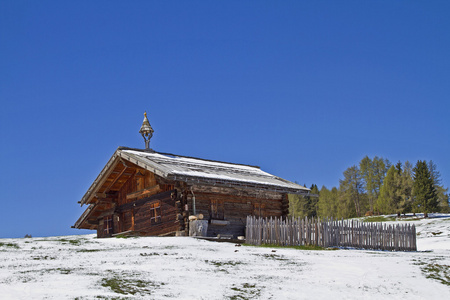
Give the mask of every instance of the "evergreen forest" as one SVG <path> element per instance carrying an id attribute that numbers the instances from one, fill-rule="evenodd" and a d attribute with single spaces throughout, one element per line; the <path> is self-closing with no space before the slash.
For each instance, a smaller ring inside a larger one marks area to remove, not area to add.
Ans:
<path id="1" fill-rule="evenodd" d="M 423 213 L 426 218 L 428 213 L 437 212 L 450 213 L 448 188 L 445 188 L 442 184 L 441 176 L 434 161 L 419 161 L 413 166 L 409 161 L 392 164 L 386 159 L 376 156 L 372 159 L 366 156 L 359 163 L 348 168 L 343 173 L 343 177 L 339 181 L 339 187 L 328 188 L 323 185 L 320 190 L 316 184 L 312 184 L 310 194 L 306 196 L 296 195 L 289 195 L 289 215 L 295 217 L 332 217 L 337 219 L 386 214 L 397 214 L 399 217 L 408 213 Z"/>

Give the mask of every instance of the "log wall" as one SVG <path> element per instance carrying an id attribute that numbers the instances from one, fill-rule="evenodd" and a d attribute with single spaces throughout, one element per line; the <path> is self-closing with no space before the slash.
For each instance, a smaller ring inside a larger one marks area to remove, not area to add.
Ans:
<path id="1" fill-rule="evenodd" d="M 245 235 L 246 218 L 250 215 L 261 217 L 281 217 L 285 216 L 281 196 L 274 199 L 259 198 L 244 196 L 209 193 L 201 193 L 197 192 L 195 195 L 196 214 L 202 214 L 204 218 L 209 221 L 207 235 L 211 237 L 215 237 L 219 235 L 223 235 L 236 237 Z M 190 214 L 194 214 L 193 209 L 193 199 L 191 194 L 188 199 L 189 210 Z M 221 213 L 216 213 L 217 209 Z"/>
<path id="2" fill-rule="evenodd" d="M 151 196 L 151 193 L 143 196 L 138 196 L 132 199 L 126 196 L 131 194 L 150 187 L 159 186 L 160 191 L 164 192 L 174 189 L 173 185 L 165 184 L 160 182 L 159 178 L 154 174 L 146 170 L 141 169 L 137 169 L 134 175 L 131 176 L 124 184 L 118 192 L 117 203 L 118 206 Z"/>

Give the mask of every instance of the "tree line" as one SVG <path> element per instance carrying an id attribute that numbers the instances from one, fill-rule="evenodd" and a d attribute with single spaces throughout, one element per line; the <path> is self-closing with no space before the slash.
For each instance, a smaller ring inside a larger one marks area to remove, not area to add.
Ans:
<path id="1" fill-rule="evenodd" d="M 316 184 L 312 184 L 310 196 L 289 195 L 289 215 L 296 217 L 320 217 L 349 218 L 377 214 L 395 214 L 399 215 L 408 213 L 424 213 L 426 218 L 430 212 L 450 212 L 448 188 L 443 187 L 440 174 L 435 163 L 431 161 L 419 160 L 414 167 L 408 160 L 404 163 L 399 162 L 394 165 L 387 160 L 376 156 L 372 159 L 366 156 L 359 163 L 348 168 L 343 173 L 343 178 L 339 180 L 339 186 L 329 189 L 324 186 L 319 190 Z"/>

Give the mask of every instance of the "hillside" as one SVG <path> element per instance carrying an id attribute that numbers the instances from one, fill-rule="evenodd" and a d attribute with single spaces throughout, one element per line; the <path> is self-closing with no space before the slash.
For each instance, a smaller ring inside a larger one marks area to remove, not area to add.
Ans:
<path id="1" fill-rule="evenodd" d="M 396 299 L 448 299 L 450 295 L 450 215 L 434 215 L 431 219 L 412 221 L 417 226 L 418 238 L 418 252 L 390 252 L 341 249 L 337 250 L 316 251 L 264 248 L 212 242 L 185 237 L 158 237 L 98 239 L 91 235 L 13 239 L 0 239 L 0 294 L 2 299 L 226 299 L 362 299 L 382 299 L 389 297 Z"/>

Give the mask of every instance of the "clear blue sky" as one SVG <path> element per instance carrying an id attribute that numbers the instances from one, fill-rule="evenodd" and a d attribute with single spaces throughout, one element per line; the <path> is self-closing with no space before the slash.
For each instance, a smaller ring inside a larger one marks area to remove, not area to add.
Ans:
<path id="1" fill-rule="evenodd" d="M 332 187 L 338 185 L 343 171 L 367 155 L 384 157 L 393 162 L 400 161 L 434 160 L 446 186 L 450 186 L 450 16 L 450 1 L 62 1 L 0 0 L 0 202 L 0 237 L 12 237 L 80 234 L 88 232 L 70 228 L 84 210 L 77 203 L 118 146 L 144 147 L 143 139 L 138 132 L 146 109 L 155 132 L 150 146 L 158 151 L 261 166 L 263 170 L 302 184 Z"/>

